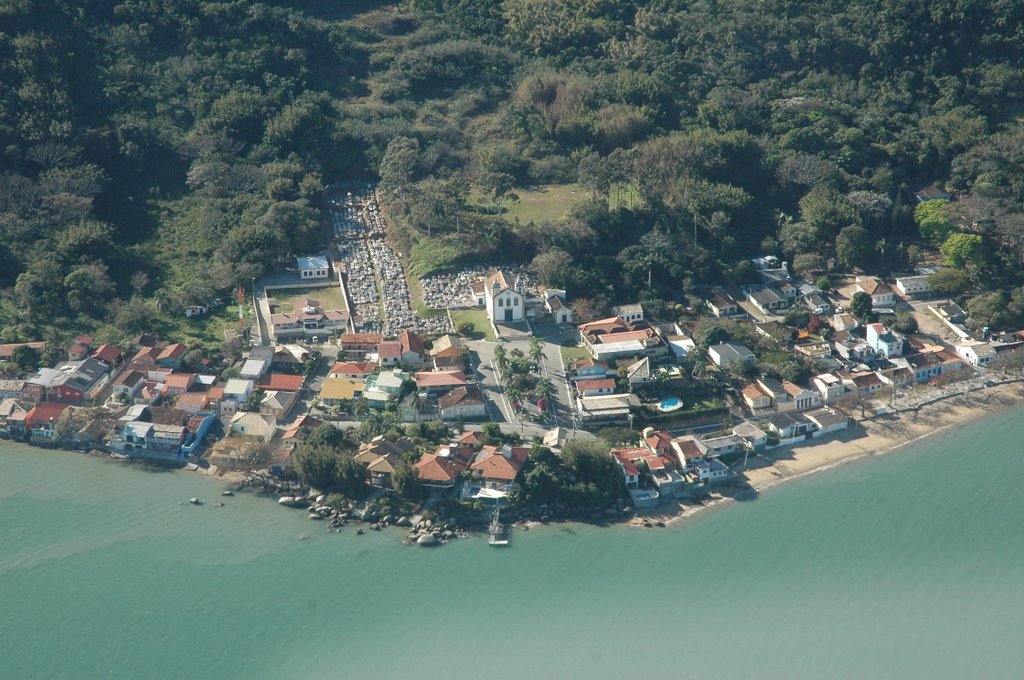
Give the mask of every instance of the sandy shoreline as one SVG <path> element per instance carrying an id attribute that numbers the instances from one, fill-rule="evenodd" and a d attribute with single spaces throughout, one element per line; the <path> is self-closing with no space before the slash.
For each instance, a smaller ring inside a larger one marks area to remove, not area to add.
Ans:
<path id="1" fill-rule="evenodd" d="M 639 525 L 645 522 L 678 522 L 720 504 L 765 491 L 784 482 L 824 471 L 865 457 L 882 455 L 946 429 L 997 414 L 1024 402 L 1024 383 L 1009 383 L 953 397 L 921 407 L 918 413 L 889 414 L 861 420 L 842 433 L 806 444 L 776 449 L 750 458 L 745 469 L 737 473 L 735 481 L 712 491 L 703 502 L 681 501 L 663 505 L 634 517 L 628 524 Z"/>

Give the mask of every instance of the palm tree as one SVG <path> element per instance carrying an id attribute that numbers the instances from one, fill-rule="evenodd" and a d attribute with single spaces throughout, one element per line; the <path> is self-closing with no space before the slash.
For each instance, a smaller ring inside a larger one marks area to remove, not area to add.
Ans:
<path id="1" fill-rule="evenodd" d="M 513 384 L 509 384 L 505 388 L 504 392 L 507 400 L 512 408 L 514 412 L 518 411 L 518 406 L 522 400 L 522 393 L 519 388 L 519 387 Z"/>
<path id="2" fill-rule="evenodd" d="M 494 351 L 494 363 L 499 372 L 503 374 L 509 363 L 508 357 L 504 346 L 499 344 Z"/>
<path id="3" fill-rule="evenodd" d="M 544 347 L 540 339 L 534 336 L 530 337 L 529 357 L 530 361 L 537 367 L 539 367 L 544 356 Z"/>
<path id="4" fill-rule="evenodd" d="M 876 251 L 878 251 L 880 255 L 880 271 L 884 271 L 885 261 L 885 254 L 888 244 L 886 240 L 883 238 L 877 241 L 875 247 Z"/>
<path id="5" fill-rule="evenodd" d="M 411 395 L 409 400 L 410 406 L 415 410 L 417 425 L 421 422 L 420 418 L 422 410 L 426 403 L 425 399 L 420 391 L 414 390 Z"/>
<path id="6" fill-rule="evenodd" d="M 554 390 L 552 383 L 547 379 L 545 378 L 538 381 L 533 390 L 533 397 L 539 401 L 542 400 L 546 403 L 550 403 Z"/>

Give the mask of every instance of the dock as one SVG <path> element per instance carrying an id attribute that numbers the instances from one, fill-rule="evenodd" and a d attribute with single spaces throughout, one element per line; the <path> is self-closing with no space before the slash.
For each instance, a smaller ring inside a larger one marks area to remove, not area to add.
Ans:
<path id="1" fill-rule="evenodd" d="M 506 536 L 504 527 L 500 522 L 500 511 L 497 505 L 495 505 L 492 515 L 489 527 L 489 536 L 488 543 L 492 546 L 507 546 L 509 542 Z"/>

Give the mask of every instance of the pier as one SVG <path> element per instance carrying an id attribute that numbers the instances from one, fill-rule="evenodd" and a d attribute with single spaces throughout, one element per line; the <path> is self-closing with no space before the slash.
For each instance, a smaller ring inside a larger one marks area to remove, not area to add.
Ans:
<path id="1" fill-rule="evenodd" d="M 491 517 L 489 528 L 489 535 L 488 544 L 494 546 L 507 546 L 509 542 L 506 536 L 504 527 L 500 522 L 500 509 L 496 504 Z"/>

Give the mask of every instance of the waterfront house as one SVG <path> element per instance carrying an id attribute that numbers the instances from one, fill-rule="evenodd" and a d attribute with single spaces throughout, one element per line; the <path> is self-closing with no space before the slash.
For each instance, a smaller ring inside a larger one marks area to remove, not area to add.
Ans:
<path id="1" fill-rule="evenodd" d="M 378 435 L 371 440 L 360 445 L 353 460 L 367 465 L 380 456 L 396 455 L 401 457 L 415 450 L 415 446 L 411 440 L 406 437 L 402 437 L 397 440 L 393 440 L 383 435 Z"/>
<path id="2" fill-rule="evenodd" d="M 304 441 L 306 434 L 325 422 L 307 413 L 303 413 L 296 417 L 294 421 L 286 426 L 284 434 L 282 436 L 282 441 L 289 443 L 296 443 Z"/>
<path id="3" fill-rule="evenodd" d="M 870 396 L 878 392 L 885 384 L 878 375 L 872 371 L 858 371 L 850 374 L 848 378 L 844 381 L 858 396 Z"/>
<path id="4" fill-rule="evenodd" d="M 0 399 L 13 398 L 20 399 L 24 397 L 25 380 L 0 380 Z"/>
<path id="5" fill-rule="evenodd" d="M 767 426 L 770 431 L 778 435 L 780 439 L 785 440 L 791 439 L 809 434 L 815 430 L 816 426 L 801 414 L 797 413 L 780 413 L 769 417 L 766 421 Z"/>
<path id="6" fill-rule="evenodd" d="M 986 366 L 996 358 L 997 354 L 996 350 L 991 343 L 979 341 L 968 341 L 959 343 L 955 347 L 957 353 L 973 366 L 978 367 L 982 367 Z"/>
<path id="7" fill-rule="evenodd" d="M 258 438 L 265 442 L 270 440 L 276 432 L 276 419 L 272 416 L 266 416 L 256 413 L 238 411 L 231 418 L 229 429 L 231 433 L 241 435 Z"/>
<path id="8" fill-rule="evenodd" d="M 186 457 L 181 450 L 186 439 L 187 429 L 181 425 L 154 423 L 141 420 L 135 420 L 122 425 L 111 440 L 111 447 L 115 450 L 133 457 L 151 458 L 172 461 L 182 460 Z"/>
<path id="9" fill-rule="evenodd" d="M 25 416 L 27 416 L 28 410 L 22 406 L 15 398 L 4 398 L 0 403 L 0 433 L 9 436 L 13 436 L 12 429 L 12 423 L 18 423 L 18 428 L 23 432 Z"/>
<path id="10" fill-rule="evenodd" d="M 753 360 L 757 357 L 751 350 L 741 343 L 733 341 L 730 341 L 708 347 L 708 354 L 709 357 L 716 366 L 723 367 L 739 364 L 749 360 Z"/>
<path id="11" fill-rule="evenodd" d="M 72 414 L 72 409 L 68 404 L 58 403 L 40 403 L 31 408 L 25 416 L 25 427 L 31 440 L 43 442 L 56 442 Z"/>
<path id="12" fill-rule="evenodd" d="M 821 402 L 821 396 L 816 390 L 800 386 L 788 381 L 782 381 L 783 388 L 789 395 L 796 410 L 801 411 L 820 406 Z"/>
<path id="13" fill-rule="evenodd" d="M 625 485 L 628 489 L 637 488 L 639 484 L 639 479 L 640 473 L 638 469 L 631 459 L 629 455 L 620 451 L 613 450 L 611 454 L 623 471 Z"/>
<path id="14" fill-rule="evenodd" d="M 761 451 L 765 449 L 767 445 L 767 434 L 755 424 L 747 419 L 735 424 L 731 430 L 733 434 L 743 439 L 747 448 L 753 451 Z"/>
<path id="15" fill-rule="evenodd" d="M 516 478 L 528 456 L 531 447 L 514 447 L 506 444 L 500 448 L 493 446 L 484 446 L 476 456 L 470 467 L 473 478 L 473 485 L 480 488 L 490 490 L 499 496 L 505 496 L 511 491 Z"/>
<path id="16" fill-rule="evenodd" d="M 814 435 L 816 437 L 847 429 L 849 422 L 849 417 L 845 414 L 826 407 L 819 409 L 807 412 L 803 414 L 816 428 Z"/>
<path id="17" fill-rule="evenodd" d="M 438 398 L 437 403 L 440 417 L 444 420 L 456 420 L 460 418 L 468 420 L 487 418 L 487 402 L 482 392 L 476 387 L 459 386 Z"/>
<path id="18" fill-rule="evenodd" d="M 758 416 L 774 412 L 775 408 L 772 396 L 763 389 L 755 382 L 751 382 L 744 386 L 740 393 L 742 400 L 753 415 Z"/>
<path id="19" fill-rule="evenodd" d="M 465 471 L 474 457 L 474 452 L 471 446 L 454 443 L 438 446 L 434 453 L 424 453 L 415 465 L 416 472 L 423 486 L 436 489 L 449 489 L 453 487 L 460 474 Z"/>
<path id="20" fill-rule="evenodd" d="M 304 281 L 313 280 L 323 280 L 329 278 L 329 265 L 328 258 L 323 255 L 296 257 L 296 266 L 298 273 L 300 279 Z"/>

